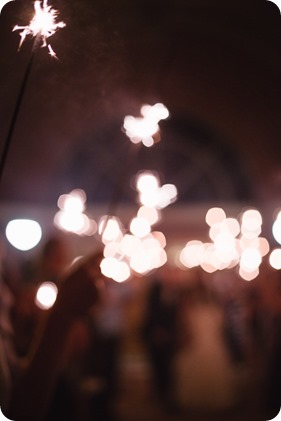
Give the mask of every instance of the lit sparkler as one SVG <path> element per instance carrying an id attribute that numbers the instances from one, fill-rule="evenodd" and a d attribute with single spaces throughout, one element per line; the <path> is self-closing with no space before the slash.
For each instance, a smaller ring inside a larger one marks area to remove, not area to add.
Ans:
<path id="1" fill-rule="evenodd" d="M 55 33 L 59 28 L 63 28 L 65 24 L 63 21 L 57 23 L 58 11 L 54 9 L 48 4 L 47 0 L 43 0 L 43 3 L 37 0 L 34 4 L 35 14 L 29 24 L 25 26 L 19 26 L 17 25 L 13 28 L 13 32 L 19 30 L 21 38 L 19 45 L 19 50 L 28 35 L 35 37 L 31 55 L 28 63 L 26 69 L 20 89 L 11 122 L 6 141 L 4 145 L 0 163 L 0 179 L 1 181 L 6 162 L 16 123 L 30 73 L 35 55 L 39 46 L 47 47 L 51 56 L 57 58 L 57 57 L 51 46 L 48 42 L 47 39 Z"/>
<path id="2" fill-rule="evenodd" d="M 51 46 L 48 42 L 47 39 L 55 33 L 59 29 L 65 27 L 65 23 L 61 21 L 57 22 L 57 19 L 59 12 L 48 5 L 47 0 L 44 0 L 42 6 L 40 1 L 35 1 L 34 6 L 35 14 L 29 24 L 25 26 L 20 26 L 16 25 L 13 29 L 13 31 L 21 31 L 20 34 L 21 40 L 20 38 L 19 49 L 20 49 L 27 36 L 31 35 L 36 38 L 39 37 L 42 43 L 42 47 L 47 47 L 51 56 L 56 57 L 56 55 Z"/>

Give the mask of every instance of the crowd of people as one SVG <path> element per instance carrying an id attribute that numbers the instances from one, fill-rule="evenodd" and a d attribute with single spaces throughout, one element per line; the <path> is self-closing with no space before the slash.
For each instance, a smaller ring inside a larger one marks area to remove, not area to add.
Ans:
<path id="1" fill-rule="evenodd" d="M 146 277 L 119 283 L 103 276 L 100 271 L 101 250 L 71 265 L 67 242 L 58 237 L 48 239 L 38 256 L 20 267 L 16 273 L 7 266 L 2 257 L 2 274 L 0 286 L 0 406 L 6 417 L 16 421 L 34 420 L 113 421 L 121 418 L 116 404 L 122 389 L 121 362 L 122 344 L 128 332 L 128 307 L 139 304 L 140 288 L 135 288 L 136 281 L 145 293 L 141 305 L 141 316 L 135 329 L 148 365 L 153 397 L 172 419 L 184 419 L 188 408 L 223 410 L 237 407 L 245 398 L 243 387 L 245 382 L 259 383 L 260 409 L 269 419 L 279 412 L 281 396 L 280 350 L 281 316 L 281 281 L 276 273 L 261 273 L 261 279 L 248 285 L 233 274 L 205 275 L 198 270 L 182 271 L 167 265 Z M 54 283 L 58 289 L 57 299 L 49 310 L 37 307 L 35 298 L 39 286 L 46 281 Z M 242 382 L 239 373 L 246 376 Z"/>

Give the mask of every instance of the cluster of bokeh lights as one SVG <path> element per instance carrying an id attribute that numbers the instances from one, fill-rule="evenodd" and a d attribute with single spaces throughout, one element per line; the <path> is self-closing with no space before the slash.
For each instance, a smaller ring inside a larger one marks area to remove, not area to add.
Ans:
<path id="1" fill-rule="evenodd" d="M 124 120 L 123 127 L 126 134 L 130 139 L 132 143 L 136 144 L 142 142 L 144 146 L 149 147 L 153 146 L 156 142 L 160 140 L 160 134 L 159 121 L 168 118 L 169 112 L 167 108 L 161 103 L 158 103 L 152 106 L 148 105 L 143 105 L 141 108 L 141 117 L 134 117 L 130 115 L 125 117 Z"/>
<path id="2" fill-rule="evenodd" d="M 54 216 L 54 223 L 59 229 L 79 235 L 84 236 L 90 236 L 95 234 L 97 230 L 97 225 L 95 221 L 87 216 L 84 212 L 86 208 L 86 193 L 81 189 L 74 189 L 68 194 L 64 194 L 59 197 L 57 204 L 60 209 Z"/>
<path id="3" fill-rule="evenodd" d="M 177 188 L 173 185 L 167 185 L 161 186 L 158 175 L 148 171 L 144 171 L 136 175 L 136 186 L 138 193 L 138 199 L 140 206 L 135 216 L 131 220 L 126 230 L 119 219 L 113 216 L 104 216 L 101 220 L 99 226 L 99 231 L 104 246 L 104 258 L 101 263 L 101 270 L 104 275 L 113 279 L 118 282 L 122 282 L 130 278 L 132 271 L 137 274 L 144 275 L 164 265 L 167 260 L 167 255 L 165 250 L 166 244 L 166 239 L 163 233 L 159 231 L 153 231 L 153 226 L 160 221 L 161 215 L 161 210 L 176 200 L 177 196 Z M 166 186 L 170 187 L 162 189 Z"/>
<path id="4" fill-rule="evenodd" d="M 255 209 L 249 209 L 242 212 L 238 219 L 234 218 L 227 218 L 225 211 L 221 208 L 210 208 L 207 213 L 205 220 L 209 227 L 209 235 L 210 241 L 205 243 L 201 241 L 197 240 L 188 241 L 180 254 L 180 262 L 184 267 L 189 268 L 200 266 L 207 272 L 211 273 L 220 270 L 229 269 L 237 266 L 239 271 L 239 275 L 244 279 L 249 281 L 257 277 L 259 273 L 259 268 L 262 262 L 262 258 L 269 253 L 270 249 L 269 244 L 266 238 L 260 236 L 262 229 L 262 217 L 259 211 Z"/>

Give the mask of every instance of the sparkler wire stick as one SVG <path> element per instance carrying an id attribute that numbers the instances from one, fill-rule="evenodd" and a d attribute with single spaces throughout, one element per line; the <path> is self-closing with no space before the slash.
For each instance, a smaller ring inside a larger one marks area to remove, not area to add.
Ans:
<path id="1" fill-rule="evenodd" d="M 40 43 L 40 34 L 38 34 L 34 41 L 31 55 L 25 71 L 16 103 L 10 126 L 6 140 L 4 145 L 0 163 L 0 184 L 2 179 L 3 174 L 12 140 L 21 105 L 24 95 L 34 59 L 36 53 L 39 47 Z"/>
<path id="2" fill-rule="evenodd" d="M 138 153 L 140 149 L 140 145 L 136 145 L 130 144 L 129 146 L 129 150 L 126 156 L 125 160 L 122 164 L 122 167 L 119 173 L 115 184 L 115 188 L 112 193 L 112 194 L 107 210 L 105 220 L 102 227 L 100 234 L 101 238 L 102 238 L 108 223 L 111 217 L 115 216 L 117 208 L 121 200 L 124 191 L 124 187 L 125 181 L 130 169 L 130 163 L 131 165 L 135 162 L 135 158 Z"/>
<path id="3" fill-rule="evenodd" d="M 34 16 L 28 25 L 24 26 L 20 26 L 16 25 L 12 31 L 21 31 L 20 33 L 21 39 L 19 45 L 19 49 L 20 49 L 27 36 L 31 35 L 35 38 L 30 59 L 27 66 L 20 89 L 8 134 L 4 147 L 0 163 L 0 183 L 1 181 L 13 135 L 21 105 L 35 55 L 41 42 L 42 47 L 47 47 L 51 56 L 56 58 L 56 55 L 47 39 L 55 33 L 57 29 L 65 27 L 65 22 L 57 22 L 58 11 L 48 5 L 48 0 L 43 0 L 42 5 L 40 0 L 36 0 L 34 3 L 34 8 L 35 12 Z"/>

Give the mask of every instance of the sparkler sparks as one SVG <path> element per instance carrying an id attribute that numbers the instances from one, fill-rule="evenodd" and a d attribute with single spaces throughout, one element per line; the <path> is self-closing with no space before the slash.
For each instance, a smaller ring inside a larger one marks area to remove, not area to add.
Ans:
<path id="1" fill-rule="evenodd" d="M 27 36 L 39 37 L 42 43 L 42 47 L 47 47 L 51 56 L 56 58 L 56 55 L 51 46 L 48 42 L 47 39 L 54 34 L 57 30 L 66 26 L 63 21 L 57 22 L 57 19 L 59 12 L 51 7 L 48 3 L 47 0 L 43 0 L 43 4 L 41 6 L 41 1 L 36 0 L 34 4 L 35 15 L 27 26 L 20 26 L 16 25 L 13 29 L 13 31 L 21 31 L 20 34 L 21 39 L 19 45 L 19 49 L 20 49 Z"/>

